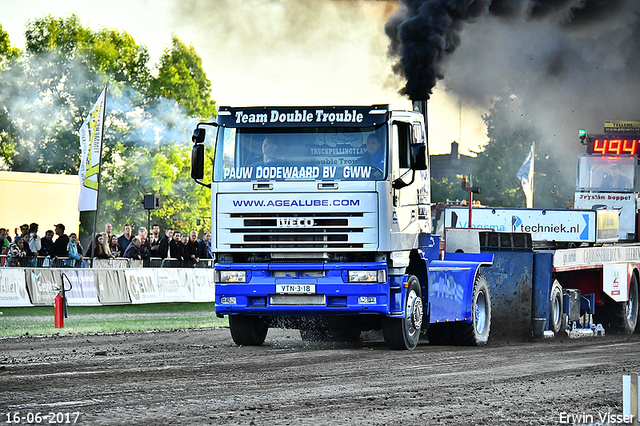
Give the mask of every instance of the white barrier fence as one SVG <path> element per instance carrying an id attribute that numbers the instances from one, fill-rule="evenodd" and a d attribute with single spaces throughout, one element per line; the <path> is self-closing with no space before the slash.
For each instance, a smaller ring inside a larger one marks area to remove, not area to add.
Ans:
<path id="1" fill-rule="evenodd" d="M 63 284 L 65 289 L 72 288 L 65 292 L 69 306 L 80 306 L 176 302 L 208 302 L 215 301 L 214 278 L 214 269 L 193 268 L 86 269 L 56 268 L 0 268 L 0 307 L 37 306 L 52 306 L 55 297 Z"/>

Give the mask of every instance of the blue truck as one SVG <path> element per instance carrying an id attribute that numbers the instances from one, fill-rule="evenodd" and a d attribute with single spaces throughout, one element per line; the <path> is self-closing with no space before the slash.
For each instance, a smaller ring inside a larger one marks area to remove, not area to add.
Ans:
<path id="1" fill-rule="evenodd" d="M 493 209 L 483 223 L 461 228 L 457 220 L 465 215 L 455 211 L 442 236 L 432 232 L 428 143 L 423 102 L 414 102 L 414 111 L 393 111 L 388 105 L 219 108 L 217 121 L 199 123 L 192 135 L 192 179 L 211 189 L 212 249 L 215 255 L 216 315 L 228 316 L 231 335 L 237 345 L 262 345 L 270 327 L 299 328 L 302 339 L 356 341 L 365 330 L 382 330 L 386 344 L 393 349 L 413 350 L 424 335 L 431 344 L 484 345 L 492 338 L 548 337 L 565 333 L 571 338 L 604 335 L 604 327 L 630 334 L 638 328 L 638 289 L 640 262 L 638 235 L 636 173 L 640 138 L 615 134 L 582 138 L 589 151 L 579 158 L 575 209 L 562 212 L 539 210 Z M 627 178 L 626 186 L 611 188 L 603 177 L 614 164 Z M 205 144 L 214 147 L 211 183 L 204 183 Z M 581 229 L 556 237 L 553 230 L 573 229 L 578 223 Z M 537 231 L 550 230 L 552 236 Z"/>
<path id="2" fill-rule="evenodd" d="M 192 176 L 196 181 L 211 188 L 212 248 L 215 255 L 216 315 L 229 317 L 231 336 L 237 345 L 262 345 L 269 327 L 299 328 L 303 339 L 358 340 L 361 331 L 381 329 L 387 346 L 396 349 L 414 350 L 422 334 L 428 333 L 430 341 L 449 341 L 464 345 L 484 345 L 488 341 L 491 324 L 491 296 L 482 269 L 492 264 L 492 254 L 459 252 L 441 254 L 439 237 L 431 233 L 431 209 L 427 134 L 422 111 L 392 111 L 388 105 L 275 107 L 219 108 L 216 122 L 198 124 L 193 134 Z M 203 184 L 205 145 L 215 146 L 211 184 Z"/>

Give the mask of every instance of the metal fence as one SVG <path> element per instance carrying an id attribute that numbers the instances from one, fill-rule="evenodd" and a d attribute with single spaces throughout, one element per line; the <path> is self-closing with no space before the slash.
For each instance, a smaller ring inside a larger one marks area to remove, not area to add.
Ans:
<path id="1" fill-rule="evenodd" d="M 141 260 L 125 258 L 103 259 L 99 258 L 87 259 L 82 261 L 70 258 L 53 258 L 42 256 L 27 256 L 18 258 L 15 267 L 30 268 L 62 268 L 66 267 L 71 268 L 115 268 L 119 269 L 128 268 L 141 268 L 145 267 L 162 268 L 213 268 L 214 264 L 214 259 L 202 259 L 198 262 L 184 261 L 180 259 L 168 258 L 153 258 Z M 5 255 L 0 255 L 0 267 L 10 267 L 9 262 L 9 256 Z"/>

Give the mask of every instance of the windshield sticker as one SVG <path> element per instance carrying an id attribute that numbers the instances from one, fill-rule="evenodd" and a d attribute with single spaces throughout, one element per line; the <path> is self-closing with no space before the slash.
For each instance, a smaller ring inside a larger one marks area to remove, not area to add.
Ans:
<path id="1" fill-rule="evenodd" d="M 238 167 L 224 168 L 223 177 L 224 180 L 240 180 L 263 179 L 303 179 L 314 180 L 319 178 L 326 179 L 333 179 L 337 178 L 348 179 L 369 179 L 372 175 L 372 166 L 364 165 L 352 165 L 343 167 L 339 172 L 337 166 L 303 166 L 299 167 L 291 166 L 268 166 L 246 167 Z"/>

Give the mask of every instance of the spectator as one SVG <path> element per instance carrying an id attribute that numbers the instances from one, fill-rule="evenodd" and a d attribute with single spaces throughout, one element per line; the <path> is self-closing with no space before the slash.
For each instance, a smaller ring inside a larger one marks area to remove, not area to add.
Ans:
<path id="1" fill-rule="evenodd" d="M 55 233 L 57 236 L 57 238 L 53 244 L 52 252 L 50 253 L 52 257 L 57 258 L 64 258 L 68 257 L 69 249 L 69 237 L 64 233 L 65 229 L 65 225 L 60 223 L 55 226 Z"/>
<path id="2" fill-rule="evenodd" d="M 131 242 L 125 251 L 123 257 L 131 259 L 137 259 L 141 260 L 142 258 L 140 251 L 141 242 L 139 238 L 140 237 L 134 237 L 131 241 Z"/>
<path id="3" fill-rule="evenodd" d="M 141 245 L 140 246 L 140 254 L 143 261 L 143 266 L 149 266 L 151 254 L 150 253 L 150 248 L 148 240 L 147 240 L 145 235 L 139 235 L 138 237 L 140 241 Z"/>
<path id="4" fill-rule="evenodd" d="M 175 259 L 182 260 L 183 252 L 184 252 L 182 243 L 181 242 L 181 232 L 175 231 L 171 240 L 169 244 L 169 257 Z"/>
<path id="5" fill-rule="evenodd" d="M 7 232 L 6 228 L 0 228 L 0 246 L 2 251 L 1 254 L 4 255 L 8 254 L 9 250 L 10 243 L 7 239 Z"/>
<path id="6" fill-rule="evenodd" d="M 77 262 L 78 261 L 82 262 L 83 258 L 81 252 L 78 248 L 77 236 L 74 232 L 69 235 L 68 252 L 68 258 L 65 262 L 65 266 L 75 267 Z"/>
<path id="7" fill-rule="evenodd" d="M 148 233 L 146 227 L 140 227 L 138 230 L 138 236 L 144 235 L 146 239 Z"/>
<path id="8" fill-rule="evenodd" d="M 105 226 L 104 235 L 106 239 L 106 241 L 110 241 L 110 238 L 112 234 L 112 224 L 110 223 L 106 223 Z"/>
<path id="9" fill-rule="evenodd" d="M 53 246 L 53 239 L 54 231 L 50 230 L 46 230 L 44 238 L 41 239 L 41 248 L 38 252 L 39 257 L 40 256 L 49 256 L 52 254 Z"/>
<path id="10" fill-rule="evenodd" d="M 109 251 L 113 257 L 122 257 L 122 253 L 120 251 L 118 242 L 118 238 L 116 235 L 112 235 L 109 237 L 109 241 L 108 245 Z"/>
<path id="11" fill-rule="evenodd" d="M 26 257 L 26 253 L 24 250 L 24 242 L 21 237 L 16 237 L 15 241 L 10 244 L 8 255 L 8 263 L 10 267 L 14 267 L 21 266 L 21 260 Z"/>
<path id="12" fill-rule="evenodd" d="M 91 245 L 90 244 L 85 256 L 89 258 L 109 259 L 111 256 L 105 251 L 104 234 L 98 233 L 95 238 Z"/>
<path id="13" fill-rule="evenodd" d="M 124 253 L 130 244 L 132 240 L 132 226 L 128 224 L 125 224 L 123 233 L 118 239 L 119 252 Z"/>
<path id="14" fill-rule="evenodd" d="M 37 266 L 37 261 L 36 257 L 38 252 L 33 252 L 30 247 L 31 233 L 27 232 L 22 239 L 23 239 L 23 247 L 26 254 L 27 260 L 25 266 L 29 267 L 33 267 Z"/>
<path id="15" fill-rule="evenodd" d="M 22 224 L 20 228 L 20 237 L 24 239 L 24 236 L 29 233 L 29 225 L 27 224 Z"/>
<path id="16" fill-rule="evenodd" d="M 31 223 L 29 227 L 29 231 L 31 236 L 29 243 L 29 247 L 34 254 L 36 256 L 41 249 L 41 239 L 37 234 L 39 226 L 37 223 Z"/>
<path id="17" fill-rule="evenodd" d="M 150 257 L 159 257 L 159 247 L 160 239 L 159 235 L 160 233 L 160 229 L 158 224 L 154 224 L 152 227 L 152 231 L 147 240 L 150 250 Z"/>
<path id="18" fill-rule="evenodd" d="M 185 248 L 185 255 L 188 266 L 193 266 L 200 261 L 199 256 L 199 245 L 197 239 L 197 231 L 191 231 L 190 235 L 187 241 Z"/>
<path id="19" fill-rule="evenodd" d="M 181 237 L 179 241 L 179 245 L 181 252 L 180 256 L 181 264 L 184 266 L 192 266 L 191 260 L 187 251 L 187 246 L 189 242 L 189 236 L 185 235 L 181 235 Z"/>
<path id="20" fill-rule="evenodd" d="M 174 231 L 173 228 L 168 227 L 165 232 L 165 236 L 160 239 L 157 253 L 159 257 L 164 259 L 169 257 L 170 243 L 172 239 Z"/>
<path id="21" fill-rule="evenodd" d="M 203 239 L 198 240 L 199 252 L 199 257 L 202 259 L 212 259 L 213 257 L 211 246 L 211 232 L 205 232 L 203 238 Z"/>

